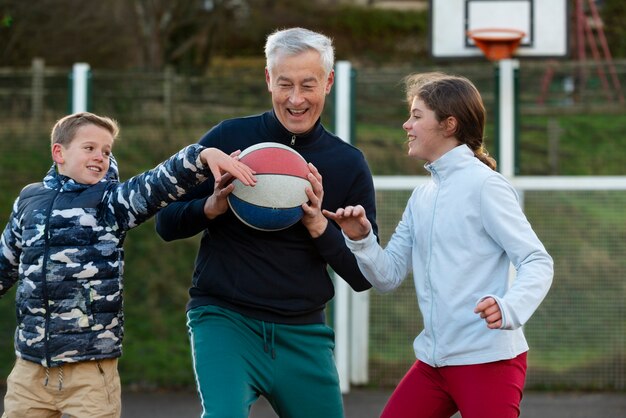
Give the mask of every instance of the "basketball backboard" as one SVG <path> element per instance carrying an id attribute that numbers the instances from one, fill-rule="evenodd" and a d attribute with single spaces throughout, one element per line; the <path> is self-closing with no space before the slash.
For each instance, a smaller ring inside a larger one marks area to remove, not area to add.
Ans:
<path id="1" fill-rule="evenodd" d="M 430 0 L 430 41 L 431 55 L 435 58 L 461 58 L 482 57 L 483 53 L 468 35 L 468 31 L 479 29 L 514 29 L 523 31 L 525 34 L 514 55 L 519 58 L 564 57 L 568 55 L 568 31 L 569 19 L 568 0 Z"/>

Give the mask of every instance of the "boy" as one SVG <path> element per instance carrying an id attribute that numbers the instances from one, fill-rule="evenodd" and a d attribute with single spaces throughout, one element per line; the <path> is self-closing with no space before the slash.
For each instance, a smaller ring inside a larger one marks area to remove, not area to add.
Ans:
<path id="1" fill-rule="evenodd" d="M 124 319 L 122 306 L 123 242 L 127 231 L 147 220 L 158 211 L 213 174 L 217 180 L 228 173 L 249 185 L 254 184 L 253 172 L 236 158 L 237 152 L 229 156 L 216 149 L 193 145 L 185 148 L 158 166 L 125 182 L 119 182 L 116 163 L 111 154 L 119 129 L 114 120 L 89 113 L 77 113 L 62 118 L 53 127 L 51 136 L 53 165 L 42 182 L 26 186 L 15 201 L 11 215 L 0 241 L 0 297 L 17 282 L 16 301 L 17 327 L 15 335 L 16 364 L 8 378 L 4 417 L 61 417 L 62 413 L 77 417 L 119 417 L 121 413 L 121 398 L 117 359 L 121 355 Z"/>

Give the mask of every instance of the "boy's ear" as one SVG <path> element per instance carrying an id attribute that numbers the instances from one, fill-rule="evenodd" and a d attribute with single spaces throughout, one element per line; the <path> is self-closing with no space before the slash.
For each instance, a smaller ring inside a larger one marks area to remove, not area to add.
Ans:
<path id="1" fill-rule="evenodd" d="M 62 145 L 58 143 L 54 143 L 52 146 L 52 151 L 51 149 L 52 154 L 52 158 L 55 163 L 59 164 L 63 164 L 64 162 L 63 153 L 63 149 Z"/>

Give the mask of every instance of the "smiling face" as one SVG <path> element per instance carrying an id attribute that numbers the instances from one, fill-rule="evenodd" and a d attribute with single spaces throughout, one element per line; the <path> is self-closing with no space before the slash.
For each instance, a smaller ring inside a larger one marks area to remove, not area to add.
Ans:
<path id="1" fill-rule="evenodd" d="M 436 160 L 444 154 L 458 145 L 459 142 L 454 135 L 457 123 L 455 117 L 449 117 L 442 121 L 438 121 L 434 111 L 428 108 L 418 96 L 414 96 L 410 110 L 410 117 L 403 125 L 403 129 L 407 132 L 408 144 L 408 155 L 415 158 L 425 160 L 430 163 Z"/>
<path id="2" fill-rule="evenodd" d="M 318 51 L 311 50 L 295 55 L 282 55 L 277 58 L 273 67 L 265 70 L 268 89 L 272 97 L 273 108 L 281 124 L 293 134 L 302 134 L 311 130 L 323 111 L 326 95 L 329 94 L 334 80 L 334 71 L 326 76 Z"/>
<path id="3" fill-rule="evenodd" d="M 110 157 L 114 141 L 113 135 L 104 128 L 92 124 L 88 124 L 78 128 L 74 137 L 69 144 L 65 146 L 58 143 L 52 144 L 52 155 L 60 174 L 67 176 L 82 184 L 95 184 L 101 180 L 106 174 L 109 168 L 110 162 Z"/>

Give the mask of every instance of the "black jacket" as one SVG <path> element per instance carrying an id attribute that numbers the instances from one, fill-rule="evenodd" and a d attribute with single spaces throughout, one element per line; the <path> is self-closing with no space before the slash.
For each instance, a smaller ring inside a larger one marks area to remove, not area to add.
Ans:
<path id="1" fill-rule="evenodd" d="M 189 237 L 204 231 L 196 260 L 188 308 L 211 304 L 227 308 L 253 318 L 280 323 L 303 324 L 324 322 L 324 306 L 334 295 L 334 287 L 328 270 L 329 266 L 356 291 L 363 291 L 371 287 L 358 268 L 355 258 L 346 246 L 340 230 L 332 221 L 322 236 L 314 240 L 300 222 L 284 230 L 272 232 L 259 231 L 247 226 L 237 219 L 231 210 L 211 221 L 206 218 L 203 212 L 204 201 L 213 192 L 213 181 L 207 181 L 183 199 L 162 210 L 157 217 L 157 231 L 166 241 Z M 375 196 L 372 177 L 363 154 L 357 149 L 326 130 L 319 120 L 312 131 L 303 135 L 294 135 L 283 127 L 270 110 L 264 114 L 223 121 L 208 132 L 198 143 L 207 146 L 216 147 L 227 153 L 244 149 L 258 142 L 278 142 L 290 146 L 315 165 L 323 177 L 324 194 L 323 207 L 333 211 L 343 206 L 360 204 L 364 206 L 376 234 L 375 211 Z"/>

